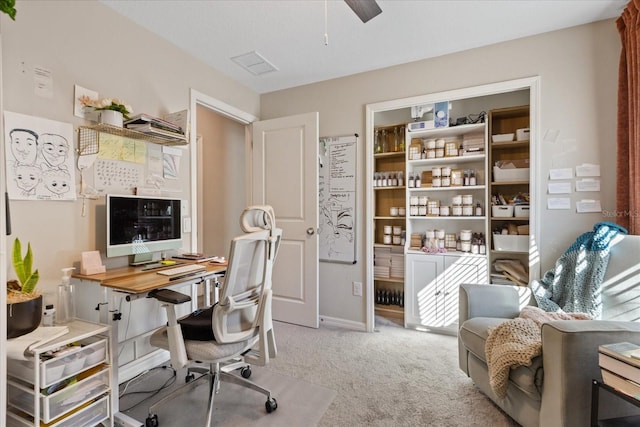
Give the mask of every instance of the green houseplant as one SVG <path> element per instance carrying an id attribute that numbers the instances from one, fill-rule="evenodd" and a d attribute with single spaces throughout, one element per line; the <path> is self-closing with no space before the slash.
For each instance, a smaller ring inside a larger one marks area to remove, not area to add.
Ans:
<path id="1" fill-rule="evenodd" d="M 7 338 L 14 338 L 30 332 L 36 329 L 41 322 L 42 314 L 42 295 L 35 289 L 39 280 L 39 274 L 38 270 L 33 271 L 33 254 L 30 243 L 28 243 L 26 254 L 22 257 L 22 246 L 20 241 L 17 237 L 14 241 L 12 255 L 12 264 L 18 280 L 9 281 L 7 285 Z"/>
<path id="2" fill-rule="evenodd" d="M 0 11 L 6 13 L 11 19 L 15 21 L 15 17 L 17 12 L 15 8 L 15 0 L 0 0 Z"/>

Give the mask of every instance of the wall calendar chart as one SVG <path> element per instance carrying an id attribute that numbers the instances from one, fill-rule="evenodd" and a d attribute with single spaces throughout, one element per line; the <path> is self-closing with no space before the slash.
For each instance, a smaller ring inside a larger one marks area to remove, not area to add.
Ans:
<path id="1" fill-rule="evenodd" d="M 356 241 L 355 237 L 356 221 L 356 176 L 357 146 L 358 134 L 353 135 L 336 137 L 321 137 L 319 151 L 319 257 L 320 261 L 356 264 Z"/>

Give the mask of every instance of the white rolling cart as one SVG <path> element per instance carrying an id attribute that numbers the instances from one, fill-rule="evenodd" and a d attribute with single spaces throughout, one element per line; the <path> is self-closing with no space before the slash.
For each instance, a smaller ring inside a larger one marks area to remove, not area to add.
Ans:
<path id="1" fill-rule="evenodd" d="M 8 369 L 6 422 L 8 427 L 19 426 L 40 426 L 57 427 L 80 426 L 113 425 L 113 415 L 111 407 L 113 376 L 110 326 L 75 319 L 65 325 L 69 329 L 68 333 L 32 349 L 26 361 L 8 357 L 7 362 Z"/>

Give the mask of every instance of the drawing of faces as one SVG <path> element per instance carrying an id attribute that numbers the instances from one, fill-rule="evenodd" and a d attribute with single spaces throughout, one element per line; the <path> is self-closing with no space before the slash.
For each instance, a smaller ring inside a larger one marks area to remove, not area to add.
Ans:
<path id="1" fill-rule="evenodd" d="M 69 150 L 69 145 L 66 139 L 60 135 L 45 133 L 40 135 L 39 142 L 41 149 L 41 154 L 45 161 L 48 167 L 60 167 L 65 163 Z"/>
<path id="2" fill-rule="evenodd" d="M 39 167 L 30 165 L 19 165 L 15 167 L 14 176 L 17 187 L 22 190 L 22 195 L 35 195 L 35 190 L 37 186 L 41 181 L 42 170 Z"/>
<path id="3" fill-rule="evenodd" d="M 37 153 L 38 134 L 28 129 L 21 129 L 17 128 L 10 131 L 10 139 L 11 151 L 18 165 L 31 165 L 35 164 Z"/>
<path id="4" fill-rule="evenodd" d="M 52 169 L 42 172 L 42 180 L 45 186 L 54 196 L 61 197 L 67 192 L 70 191 L 70 185 L 71 179 L 70 175 L 67 171 L 63 170 Z"/>

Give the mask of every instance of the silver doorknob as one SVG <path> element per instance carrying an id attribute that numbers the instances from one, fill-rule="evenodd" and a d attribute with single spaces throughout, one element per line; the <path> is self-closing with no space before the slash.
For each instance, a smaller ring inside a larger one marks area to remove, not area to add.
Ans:
<path id="1" fill-rule="evenodd" d="M 313 227 L 309 227 L 306 231 L 308 235 L 313 235 L 315 233 L 315 229 Z"/>

